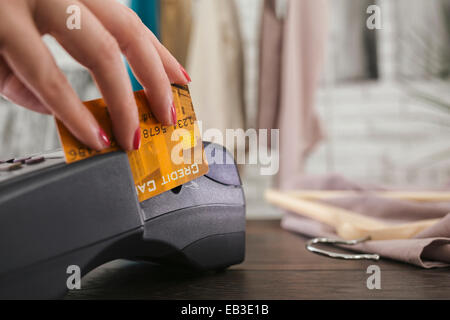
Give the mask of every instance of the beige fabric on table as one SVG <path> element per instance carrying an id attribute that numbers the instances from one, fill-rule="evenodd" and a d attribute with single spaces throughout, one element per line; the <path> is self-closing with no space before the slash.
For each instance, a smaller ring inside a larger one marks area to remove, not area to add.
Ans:
<path id="1" fill-rule="evenodd" d="M 203 129 L 216 128 L 220 130 L 225 138 L 225 129 L 245 128 L 243 65 L 243 57 L 237 9 L 234 1 L 210 0 L 198 0 L 196 6 L 188 58 L 187 69 L 192 79 L 190 86 L 191 94 L 196 113 L 198 119 L 202 121 Z"/>
<path id="2" fill-rule="evenodd" d="M 160 28 L 161 42 L 183 66 L 186 64 L 188 50 L 190 39 L 192 16 L 191 0 L 161 0 L 160 4 L 161 8 L 160 21 Z"/>
<path id="3" fill-rule="evenodd" d="M 376 218 L 386 223 L 395 224 L 411 222 L 420 220 L 442 218 L 439 222 L 421 232 L 411 239 L 370 241 L 347 248 L 361 252 L 375 253 L 384 257 L 416 265 L 425 268 L 450 266 L 450 203 L 423 203 L 378 197 L 369 191 L 384 189 L 358 185 L 339 176 L 317 177 L 313 178 L 309 177 L 298 179 L 297 184 L 297 189 L 355 190 L 361 191 L 361 195 L 324 201 L 322 202 L 350 210 L 354 212 Z M 319 222 L 289 212 L 284 215 L 281 225 L 285 229 L 311 237 L 324 237 L 337 238 L 334 228 Z"/>
<path id="4" fill-rule="evenodd" d="M 258 127 L 264 129 L 280 129 L 280 169 L 277 180 L 277 185 L 283 189 L 291 188 L 293 179 L 302 173 L 304 159 L 322 137 L 322 133 L 314 107 L 314 100 L 324 53 L 324 46 L 327 33 L 327 9 L 325 0 L 306 0 L 300 1 L 292 0 L 288 1 L 287 15 L 284 20 L 279 19 L 275 12 L 276 0 L 266 0 L 264 6 L 261 41 Z"/>

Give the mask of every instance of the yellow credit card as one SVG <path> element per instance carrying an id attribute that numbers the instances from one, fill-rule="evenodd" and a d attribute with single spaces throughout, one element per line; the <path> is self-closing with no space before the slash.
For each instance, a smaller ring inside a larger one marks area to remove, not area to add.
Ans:
<path id="1" fill-rule="evenodd" d="M 203 149 L 203 145 L 189 91 L 187 86 L 172 85 L 174 100 L 177 116 L 177 124 L 172 126 L 162 126 L 151 113 L 147 99 L 143 90 L 134 93 L 138 109 L 142 141 L 139 150 L 127 152 L 128 157 L 139 201 L 143 201 L 208 173 L 208 166 Z M 90 149 L 77 140 L 60 121 L 56 119 L 57 127 L 67 163 L 71 163 L 89 158 L 97 155 L 120 150 L 113 136 L 111 120 L 104 99 L 99 99 L 84 103 L 97 120 L 111 141 L 111 147 L 100 151 Z"/>

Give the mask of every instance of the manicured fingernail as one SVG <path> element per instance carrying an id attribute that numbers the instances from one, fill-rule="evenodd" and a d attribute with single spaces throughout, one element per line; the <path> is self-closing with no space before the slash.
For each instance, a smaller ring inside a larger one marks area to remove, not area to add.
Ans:
<path id="1" fill-rule="evenodd" d="M 99 135 L 101 140 L 104 145 L 104 146 L 109 147 L 110 147 L 111 143 L 106 134 L 102 128 L 100 128 L 99 131 Z"/>
<path id="2" fill-rule="evenodd" d="M 133 146 L 134 150 L 138 150 L 140 148 L 141 142 L 141 132 L 140 127 L 138 127 L 135 132 L 133 143 Z"/>
<path id="3" fill-rule="evenodd" d="M 183 66 L 180 65 L 180 68 L 187 81 L 190 82 L 192 81 L 186 70 L 185 70 Z"/>
<path id="4" fill-rule="evenodd" d="M 177 118 L 175 106 L 173 101 L 172 103 L 171 112 L 173 125 L 175 125 L 177 122 Z"/>

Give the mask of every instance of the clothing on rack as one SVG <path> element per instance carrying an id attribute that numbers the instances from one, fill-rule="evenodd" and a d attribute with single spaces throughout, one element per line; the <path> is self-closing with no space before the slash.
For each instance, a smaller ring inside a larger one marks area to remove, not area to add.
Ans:
<path id="1" fill-rule="evenodd" d="M 198 0 L 195 9 L 192 30 L 190 47 L 188 52 L 187 69 L 192 79 L 190 86 L 191 95 L 196 111 L 197 118 L 202 121 L 203 130 L 211 128 L 219 129 L 225 138 L 225 129 L 245 128 L 243 61 L 243 55 L 237 10 L 234 1 L 210 0 Z"/>
<path id="2" fill-rule="evenodd" d="M 334 83 L 345 81 L 356 81 L 366 79 L 374 79 L 378 77 L 377 36 L 377 30 L 367 28 L 366 24 L 367 20 L 370 15 L 366 12 L 370 5 L 376 4 L 376 0 L 360 0 L 358 1 L 348 0 L 329 1 L 330 11 L 334 13 L 330 20 L 330 39 L 332 42 L 328 53 L 329 62 L 325 67 L 325 74 L 327 74 L 327 81 Z"/>
<path id="3" fill-rule="evenodd" d="M 407 12 L 409 14 L 398 14 L 398 19 L 395 21 L 397 26 L 396 41 L 393 45 L 397 56 L 402 58 L 395 60 L 395 75 L 403 80 L 431 79 L 430 77 L 449 79 L 450 73 L 450 1 L 446 0 L 425 1 L 415 0 L 400 0 L 395 2 L 395 13 L 403 13 Z"/>
<path id="4" fill-rule="evenodd" d="M 160 38 L 160 0 L 131 0 L 130 4 L 130 8 L 134 10 L 141 19 L 144 24 L 154 33 L 157 38 Z M 135 77 L 128 65 L 128 71 L 131 81 L 134 90 L 141 90 L 142 87 Z"/>
<path id="5" fill-rule="evenodd" d="M 154 33 L 157 38 L 160 38 L 160 0 L 130 0 L 130 8 L 138 14 L 144 24 Z"/>
<path id="6" fill-rule="evenodd" d="M 261 27 L 260 50 L 259 92 L 258 126 L 261 129 L 270 129 L 278 127 L 278 115 L 280 111 L 281 70 L 282 66 L 282 59 L 281 55 L 283 44 L 283 28 L 284 24 L 282 19 L 276 14 L 276 4 L 277 0 L 266 0 L 263 7 Z M 271 145 L 271 140 L 269 136 L 267 144 Z"/>
<path id="7" fill-rule="evenodd" d="M 260 66 L 259 103 L 258 127 L 262 129 L 280 129 L 280 168 L 277 180 L 277 186 L 283 189 L 291 186 L 292 178 L 301 175 L 305 158 L 312 150 L 322 137 L 322 131 L 314 107 L 315 93 L 323 60 L 324 47 L 327 31 L 327 9 L 325 0 L 306 0 L 302 1 L 290 0 L 287 4 L 287 14 L 284 20 L 278 17 L 276 11 L 276 0 L 265 0 L 264 7 L 261 40 Z"/>
<path id="8" fill-rule="evenodd" d="M 176 58 L 181 65 L 186 65 L 187 53 L 189 45 L 192 19 L 192 14 L 191 0 L 161 0 L 160 34 L 162 43 L 172 54 Z"/>

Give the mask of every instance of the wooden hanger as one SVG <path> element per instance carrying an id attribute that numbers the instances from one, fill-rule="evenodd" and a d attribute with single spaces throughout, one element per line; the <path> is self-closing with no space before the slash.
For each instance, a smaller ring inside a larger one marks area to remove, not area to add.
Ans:
<path id="1" fill-rule="evenodd" d="M 298 190 L 286 192 L 289 194 L 306 200 L 321 200 L 356 196 L 365 194 L 374 195 L 378 197 L 421 202 L 441 202 L 450 201 L 450 192 L 426 191 L 416 191 L 418 192 L 410 191 L 339 191 L 333 190 L 329 191 L 323 190 L 318 191 L 314 190 Z"/>
<path id="2" fill-rule="evenodd" d="M 388 224 L 374 218 L 361 215 L 352 211 L 325 204 L 309 201 L 312 199 L 317 200 L 335 198 L 339 196 L 348 196 L 359 194 L 355 192 L 339 191 L 299 191 L 283 192 L 270 189 L 265 192 L 265 197 L 268 202 L 279 207 L 302 216 L 308 217 L 334 227 L 339 237 L 346 239 L 358 239 L 370 236 L 371 240 L 407 239 L 412 237 L 439 221 L 441 219 L 427 219 L 414 222 L 395 225 Z M 439 199 L 433 201 L 445 201 L 450 200 L 450 193 L 422 193 L 407 192 L 403 193 L 408 200 L 415 199 L 418 201 L 431 201 L 431 199 Z M 384 192 L 375 194 L 399 200 L 401 193 Z"/>

